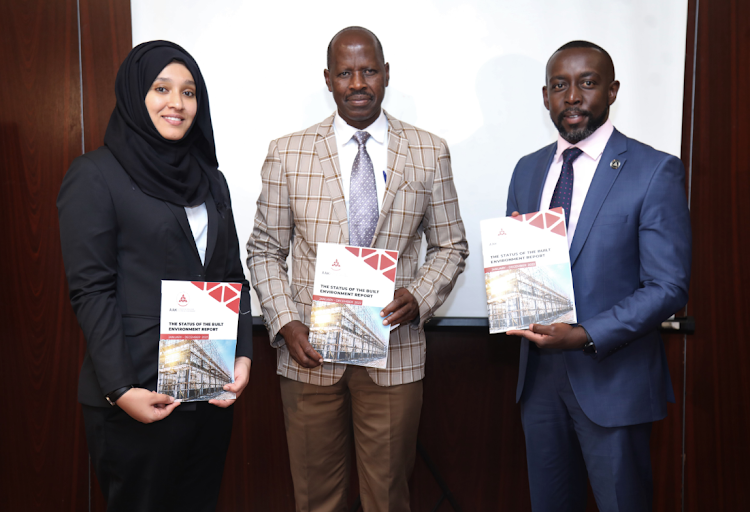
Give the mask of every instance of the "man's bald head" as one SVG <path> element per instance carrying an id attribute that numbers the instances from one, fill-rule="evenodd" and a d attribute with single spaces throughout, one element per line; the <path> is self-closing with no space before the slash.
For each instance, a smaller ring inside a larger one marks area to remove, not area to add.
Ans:
<path id="1" fill-rule="evenodd" d="M 329 43 L 327 50 L 327 68 L 330 69 L 333 50 L 335 43 L 339 37 L 345 33 L 354 31 L 363 33 L 371 37 L 374 41 L 380 57 L 381 61 L 385 62 L 382 44 L 373 32 L 363 27 L 355 26 L 351 26 L 343 29 L 335 34 Z"/>

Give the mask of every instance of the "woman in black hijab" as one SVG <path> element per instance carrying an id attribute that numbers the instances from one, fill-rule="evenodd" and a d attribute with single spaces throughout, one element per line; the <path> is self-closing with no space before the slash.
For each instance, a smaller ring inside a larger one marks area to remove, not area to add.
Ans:
<path id="1" fill-rule="evenodd" d="M 239 396 L 248 382 L 252 352 L 252 323 L 248 285 L 244 276 L 226 180 L 218 170 L 207 91 L 200 70 L 191 56 L 178 45 L 165 41 L 152 41 L 133 48 L 115 78 L 116 105 L 105 135 L 105 146 L 75 159 L 65 177 L 58 199 L 62 249 L 72 304 L 86 340 L 86 352 L 80 375 L 78 398 L 82 405 L 88 445 L 94 467 L 110 511 L 214 510 L 216 503 L 231 430 L 234 400 L 180 403 L 170 396 L 156 393 L 162 280 L 242 282 L 234 377 L 236 381 L 223 387 Z"/>

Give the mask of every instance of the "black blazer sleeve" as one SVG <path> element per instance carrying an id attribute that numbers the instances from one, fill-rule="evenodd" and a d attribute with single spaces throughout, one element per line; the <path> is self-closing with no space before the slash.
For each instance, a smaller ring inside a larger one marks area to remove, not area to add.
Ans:
<path id="1" fill-rule="evenodd" d="M 62 252 L 72 305 L 87 342 L 87 357 L 91 358 L 101 392 L 105 394 L 125 385 L 138 383 L 137 373 L 124 338 L 122 318 L 116 295 L 118 266 L 116 213 L 107 183 L 96 164 L 84 155 L 75 160 L 63 181 L 57 202 L 59 217 Z"/>

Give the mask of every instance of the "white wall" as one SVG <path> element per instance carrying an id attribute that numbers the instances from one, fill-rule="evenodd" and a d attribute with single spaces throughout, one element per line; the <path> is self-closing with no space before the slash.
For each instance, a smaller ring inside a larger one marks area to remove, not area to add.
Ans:
<path id="1" fill-rule="evenodd" d="M 251 231 L 260 184 L 259 174 L 270 140 L 317 123 L 336 110 L 323 78 L 327 43 L 339 29 L 357 24 L 375 31 L 382 43 L 392 76 L 383 107 L 398 118 L 444 137 L 451 148 L 455 181 L 472 254 L 454 292 L 438 314 L 442 316 L 486 316 L 479 220 L 504 215 L 508 184 L 515 163 L 522 156 L 556 140 L 556 132 L 542 103 L 541 89 L 544 84 L 544 66 L 551 53 L 569 40 L 582 39 L 598 43 L 612 55 L 621 87 L 610 117 L 619 131 L 677 156 L 680 152 L 687 9 L 686 0 L 580 0 L 556 1 L 462 0 L 385 0 L 364 4 L 334 0 L 261 2 L 249 0 L 154 2 L 150 0 L 132 0 L 133 45 L 153 39 L 167 39 L 182 45 L 198 62 L 208 85 L 220 167 L 229 181 L 240 243 L 243 247 Z M 260 314 L 255 297 L 253 314 Z"/>

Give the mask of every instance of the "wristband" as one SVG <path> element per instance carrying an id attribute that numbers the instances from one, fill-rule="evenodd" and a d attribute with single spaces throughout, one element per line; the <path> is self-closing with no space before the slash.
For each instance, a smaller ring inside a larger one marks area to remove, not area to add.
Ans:
<path id="1" fill-rule="evenodd" d="M 126 385 L 115 390 L 105 395 L 105 398 L 111 406 L 115 406 L 117 400 L 128 391 L 136 386 L 132 385 Z"/>

